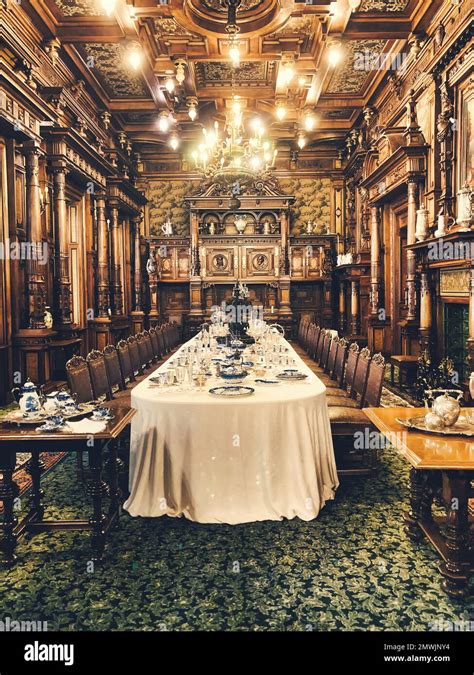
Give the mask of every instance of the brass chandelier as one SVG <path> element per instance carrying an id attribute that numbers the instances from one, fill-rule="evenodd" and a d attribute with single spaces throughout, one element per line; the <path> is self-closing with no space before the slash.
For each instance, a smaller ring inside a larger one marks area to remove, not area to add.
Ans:
<path id="1" fill-rule="evenodd" d="M 231 108 L 221 133 L 217 120 L 212 129 L 203 128 L 203 139 L 191 154 L 196 169 L 202 172 L 205 176 L 216 180 L 232 178 L 236 179 L 256 176 L 264 174 L 274 167 L 277 151 L 270 140 L 265 137 L 265 131 L 262 121 L 258 116 L 250 122 L 250 133 L 247 134 L 244 125 L 242 108 L 239 98 L 235 93 L 235 70 L 240 66 L 240 57 L 237 57 L 239 44 L 237 38 L 240 29 L 237 24 L 237 9 L 240 4 L 241 0 L 225 0 L 228 10 L 226 31 L 229 36 L 229 54 L 232 64 L 232 99 Z"/>

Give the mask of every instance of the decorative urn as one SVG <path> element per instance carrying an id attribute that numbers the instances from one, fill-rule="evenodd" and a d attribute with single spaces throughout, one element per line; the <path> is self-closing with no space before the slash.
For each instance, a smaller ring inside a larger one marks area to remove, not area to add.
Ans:
<path id="1" fill-rule="evenodd" d="M 234 223 L 237 230 L 240 235 L 242 235 L 243 234 L 245 230 L 247 225 L 246 218 L 242 216 L 240 216 L 235 219 Z"/>

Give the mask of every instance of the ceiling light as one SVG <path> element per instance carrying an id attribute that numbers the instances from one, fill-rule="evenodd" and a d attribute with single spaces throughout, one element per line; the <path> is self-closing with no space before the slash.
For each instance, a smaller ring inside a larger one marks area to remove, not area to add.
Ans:
<path id="1" fill-rule="evenodd" d="M 348 0 L 350 8 L 352 11 L 356 11 L 359 7 L 361 3 L 362 0 Z"/>
<path id="2" fill-rule="evenodd" d="M 298 84 L 301 88 L 302 87 L 306 85 L 306 77 L 304 76 L 300 76 L 298 79 Z"/>
<path id="3" fill-rule="evenodd" d="M 169 142 L 170 145 L 173 150 L 176 151 L 179 146 L 180 142 L 180 141 L 177 135 L 175 134 L 173 134 L 170 139 Z"/>
<path id="4" fill-rule="evenodd" d="M 177 83 L 180 85 L 184 82 L 185 78 L 185 61 L 182 59 L 180 59 L 176 61 L 176 75 L 175 75 Z"/>
<path id="5" fill-rule="evenodd" d="M 298 137 L 297 144 L 300 149 L 302 149 L 305 147 L 306 143 L 306 138 L 302 135 L 301 135 Z"/>
<path id="6" fill-rule="evenodd" d="M 288 85 L 294 77 L 295 73 L 295 68 L 293 60 L 288 60 L 282 64 L 282 76 L 284 84 Z"/>
<path id="7" fill-rule="evenodd" d="M 126 58 L 129 65 L 133 70 L 137 71 L 141 66 L 143 58 L 143 53 L 139 44 L 140 43 L 133 43 L 129 45 L 127 51 Z"/>
<path id="8" fill-rule="evenodd" d="M 334 42 L 329 45 L 328 54 L 328 62 L 331 67 L 335 67 L 341 61 L 342 57 L 342 50 L 340 42 Z"/>
<path id="9" fill-rule="evenodd" d="M 172 94 L 175 88 L 175 84 L 173 79 L 170 75 L 165 82 L 165 87 L 170 94 Z"/>
<path id="10" fill-rule="evenodd" d="M 312 131 L 314 127 L 315 123 L 315 119 L 314 115 L 310 112 L 306 112 L 304 116 L 304 126 L 306 131 Z"/>
<path id="11" fill-rule="evenodd" d="M 197 105 L 198 103 L 197 98 L 193 97 L 189 97 L 187 100 L 188 110 L 188 115 L 193 122 L 196 118 L 198 113 L 197 109 Z"/>
<path id="12" fill-rule="evenodd" d="M 230 43 L 229 54 L 229 58 L 231 59 L 233 67 L 238 68 L 240 65 L 240 52 L 239 45 L 237 42 L 233 41 Z"/>
<path id="13" fill-rule="evenodd" d="M 161 111 L 159 117 L 158 122 L 159 130 L 165 133 L 169 130 L 170 123 L 170 119 L 169 115 L 167 111 Z"/>
<path id="14" fill-rule="evenodd" d="M 278 119 L 281 121 L 285 118 L 287 112 L 285 107 L 282 102 L 278 103 L 277 102 L 276 110 L 276 114 Z"/>
<path id="15" fill-rule="evenodd" d="M 116 0 L 101 0 L 101 5 L 106 14 L 109 16 L 114 12 L 116 4 Z"/>
<path id="16" fill-rule="evenodd" d="M 240 102 L 238 99 L 238 97 L 234 97 L 231 108 L 232 108 L 232 111 L 235 115 L 239 115 L 241 111 L 241 107 Z"/>
<path id="17" fill-rule="evenodd" d="M 250 159 L 251 168 L 255 171 L 259 170 L 262 166 L 262 164 L 261 160 L 259 156 L 255 156 Z"/>

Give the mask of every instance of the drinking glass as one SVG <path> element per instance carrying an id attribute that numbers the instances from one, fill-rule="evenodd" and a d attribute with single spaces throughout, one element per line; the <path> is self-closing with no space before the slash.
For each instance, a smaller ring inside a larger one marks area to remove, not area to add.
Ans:
<path id="1" fill-rule="evenodd" d="M 200 371 L 197 376 L 197 382 L 199 387 L 199 391 L 202 391 L 204 384 L 205 386 L 206 380 L 206 376 L 204 372 L 202 371 Z"/>
<path id="2" fill-rule="evenodd" d="M 168 385 L 168 386 L 172 386 L 174 384 L 175 376 L 175 370 L 172 368 L 171 368 L 167 370 L 166 375 L 166 381 Z"/>

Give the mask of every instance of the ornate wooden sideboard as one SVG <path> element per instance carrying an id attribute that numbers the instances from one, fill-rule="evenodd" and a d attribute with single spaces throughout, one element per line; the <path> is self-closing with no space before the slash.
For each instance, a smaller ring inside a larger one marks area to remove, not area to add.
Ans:
<path id="1" fill-rule="evenodd" d="M 237 278 L 248 285 L 252 304 L 263 307 L 264 317 L 290 327 L 299 313 L 308 310 L 328 325 L 333 321 L 331 298 L 331 273 L 335 255 L 336 235 L 327 233 L 290 236 L 291 207 L 295 197 L 279 193 L 277 181 L 254 179 L 205 183 L 199 192 L 186 198 L 189 215 L 189 236 L 163 236 L 150 239 L 150 257 L 148 267 L 156 320 L 165 313 L 167 319 L 177 320 L 187 325 L 190 335 L 211 313 L 212 307 L 220 304 L 231 296 L 233 286 Z M 298 307 L 298 294 L 291 293 L 300 283 L 313 289 L 309 306 Z"/>

